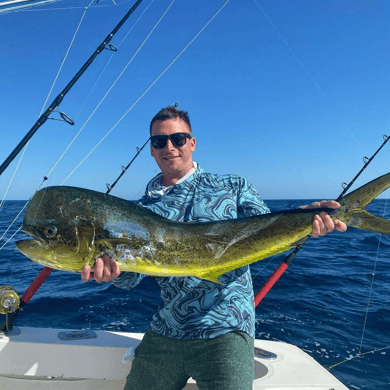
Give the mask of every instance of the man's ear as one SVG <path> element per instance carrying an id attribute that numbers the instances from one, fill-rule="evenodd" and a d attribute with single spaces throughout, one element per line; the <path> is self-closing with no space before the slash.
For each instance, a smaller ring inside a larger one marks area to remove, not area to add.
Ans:
<path id="1" fill-rule="evenodd" d="M 153 158 L 154 156 L 154 149 L 151 143 L 150 144 L 150 153 Z"/>
<path id="2" fill-rule="evenodd" d="M 191 152 L 194 152 L 196 148 L 196 140 L 194 137 L 190 139 L 191 145 Z"/>

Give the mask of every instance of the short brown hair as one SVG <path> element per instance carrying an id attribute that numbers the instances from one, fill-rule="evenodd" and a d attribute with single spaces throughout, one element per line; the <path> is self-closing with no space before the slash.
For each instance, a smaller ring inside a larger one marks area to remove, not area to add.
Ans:
<path id="1" fill-rule="evenodd" d="M 174 106 L 169 106 L 160 110 L 153 118 L 150 124 L 150 133 L 151 135 L 152 127 L 153 123 L 157 121 L 164 121 L 170 119 L 179 119 L 185 122 L 188 126 L 190 130 L 191 135 L 192 133 L 192 128 L 191 126 L 189 117 L 188 112 L 176 109 L 177 105 L 176 103 Z"/>

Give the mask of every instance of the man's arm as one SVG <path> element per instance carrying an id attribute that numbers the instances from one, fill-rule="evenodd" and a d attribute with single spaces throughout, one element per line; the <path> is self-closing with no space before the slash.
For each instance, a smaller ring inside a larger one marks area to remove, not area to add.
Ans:
<path id="1" fill-rule="evenodd" d="M 238 209 L 240 214 L 244 216 L 250 216 L 267 213 L 269 210 L 258 193 L 254 188 L 251 183 L 244 179 L 242 180 L 238 196 Z M 320 214 L 315 216 L 313 222 L 313 230 L 311 235 L 314 237 L 323 236 L 335 230 L 342 232 L 347 231 L 347 226 L 342 222 L 338 220 L 333 220 L 326 212 L 321 212 Z M 309 205 L 299 207 L 302 208 L 308 208 L 312 209 L 317 208 L 329 208 L 336 209 L 340 207 L 339 203 L 333 200 L 329 201 L 315 202 Z"/>

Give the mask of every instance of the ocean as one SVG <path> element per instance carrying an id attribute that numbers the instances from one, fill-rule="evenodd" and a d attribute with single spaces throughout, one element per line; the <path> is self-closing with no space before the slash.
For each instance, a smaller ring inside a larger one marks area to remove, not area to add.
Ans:
<path id="1" fill-rule="evenodd" d="M 390 310 L 390 237 L 350 228 L 343 234 L 336 232 L 327 236 L 309 240 L 284 274 L 256 309 L 256 338 L 281 341 L 293 344 L 304 350 L 324 366 L 331 366 L 349 358 L 349 360 L 331 369 L 331 373 L 344 383 L 349 389 L 384 390 L 390 388 L 390 347 Z M 146 278 L 132 291 L 121 290 L 110 284 L 98 284 L 93 281 L 88 283 L 82 282 L 79 275 L 54 270 L 17 318 L 15 325 L 22 326 L 81 329 L 86 328 L 115 331 L 145 332 L 159 302 L 159 287 L 152 277 Z M 19 232 L 0 252 L 0 285 L 11 285 L 22 295 L 42 268 L 19 253 L 14 242 L 27 236 Z M 255 293 L 286 255 L 282 254 L 251 265 Z M 20 201 L 6 201 L 0 213 L 0 237 L 26 202 Z M 310 203 L 310 200 L 268 200 L 267 205 L 274 211 L 295 208 L 300 205 Z M 373 213 L 390 219 L 390 202 L 380 199 L 373 202 L 366 208 Z M 0 248 L 21 223 L 21 216 L 0 242 Z M 0 315 L 1 322 L 6 317 Z M 360 352 L 361 356 L 354 358 Z"/>

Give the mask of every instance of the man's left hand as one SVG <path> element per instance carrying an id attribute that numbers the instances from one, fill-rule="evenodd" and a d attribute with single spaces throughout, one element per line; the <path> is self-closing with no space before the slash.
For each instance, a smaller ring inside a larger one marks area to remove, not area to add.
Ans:
<path id="1" fill-rule="evenodd" d="M 346 224 L 336 219 L 334 220 L 325 212 L 321 212 L 319 215 L 315 215 L 313 223 L 313 230 L 311 235 L 315 238 L 319 236 L 324 236 L 329 233 L 336 229 L 341 232 L 346 232 L 347 228 Z M 301 206 L 300 208 L 310 209 L 321 208 L 329 208 L 336 209 L 340 207 L 339 203 L 333 200 L 329 201 L 315 202 L 309 205 L 305 206 Z"/>

